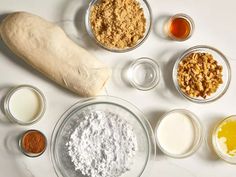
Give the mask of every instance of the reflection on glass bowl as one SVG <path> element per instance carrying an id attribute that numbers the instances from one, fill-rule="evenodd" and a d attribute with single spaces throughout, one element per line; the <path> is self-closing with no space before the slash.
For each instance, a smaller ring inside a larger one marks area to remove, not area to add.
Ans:
<path id="1" fill-rule="evenodd" d="M 131 63 L 127 72 L 127 76 L 130 83 L 133 87 L 139 90 L 145 91 L 150 90 L 156 87 L 158 84 L 160 80 L 160 68 L 157 62 L 152 59 L 145 57 L 143 57 L 136 60 Z"/>

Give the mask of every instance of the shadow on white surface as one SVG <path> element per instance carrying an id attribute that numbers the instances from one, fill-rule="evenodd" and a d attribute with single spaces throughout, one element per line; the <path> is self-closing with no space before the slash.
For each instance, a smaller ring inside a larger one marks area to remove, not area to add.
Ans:
<path id="1" fill-rule="evenodd" d="M 136 88 L 133 88 L 129 82 L 128 73 L 127 74 L 130 65 L 132 62 L 132 60 L 125 60 L 121 59 L 115 64 L 115 68 L 111 68 L 113 69 L 112 79 L 113 83 L 117 86 L 116 87 L 124 89 L 124 86 L 128 88 L 134 89 Z"/>
<path id="2" fill-rule="evenodd" d="M 155 136 L 155 128 L 158 121 L 160 120 L 161 116 L 162 116 L 168 111 L 164 110 L 155 110 L 151 111 L 148 111 L 146 114 L 146 115 L 148 118 L 148 120 L 151 125 L 152 129 L 154 133 L 154 139 L 155 137 L 156 138 Z M 156 146 L 156 156 L 155 160 L 158 161 L 163 160 L 161 159 L 165 159 L 165 157 L 161 150 L 160 150 L 156 144 L 155 144 Z M 155 139 L 155 141 L 156 143 L 156 139 Z"/>
<path id="3" fill-rule="evenodd" d="M 157 123 L 162 116 L 168 111 L 166 110 L 154 110 L 152 111 L 148 111 L 148 113 L 146 113 L 147 117 L 148 117 L 148 121 L 149 121 L 154 132 Z"/>
<path id="4" fill-rule="evenodd" d="M 195 174 L 186 168 L 184 168 L 181 166 L 177 165 L 177 164 L 172 162 L 166 158 L 165 159 L 165 160 L 158 162 L 155 163 L 151 171 L 150 170 L 150 175 L 154 177 L 159 177 L 160 175 L 161 173 L 161 177 L 196 177 Z"/>
<path id="5" fill-rule="evenodd" d="M 0 176 L 8 176 L 27 177 L 34 177 L 34 176 L 27 168 L 24 161 L 24 155 L 22 155 L 21 150 L 20 152 L 18 141 L 19 141 L 19 137 L 22 132 L 22 130 L 13 125 L 11 126 L 8 125 L 8 131 L 9 129 L 11 130 L 7 132 L 2 142 L 1 153 L 0 165 L 4 171 L 1 171 L 1 175 Z"/>
<path id="6" fill-rule="evenodd" d="M 213 131 L 216 125 L 221 121 L 223 120 L 221 119 L 227 116 L 222 114 L 221 115 L 217 114 L 210 114 L 212 115 L 208 115 L 210 120 L 211 120 L 207 126 L 207 131 L 205 127 L 203 146 L 204 147 L 206 147 L 203 149 L 205 150 L 200 153 L 198 153 L 202 156 L 200 157 L 208 161 L 215 162 L 219 161 L 220 159 L 215 152 L 213 146 L 212 141 L 212 137 Z"/>
<path id="7" fill-rule="evenodd" d="M 228 56 L 226 56 L 227 59 L 232 62 L 236 62 L 236 58 Z"/>
<path id="8" fill-rule="evenodd" d="M 21 135 L 23 131 L 21 130 L 16 129 L 16 130 L 9 131 L 6 135 L 5 137 L 4 144 L 5 148 L 9 155 L 10 154 L 12 155 L 10 156 L 18 157 L 16 156 L 22 155 L 22 154 L 19 147 L 19 143 L 20 135 Z"/>
<path id="9" fill-rule="evenodd" d="M 173 98 L 179 99 L 176 101 L 178 101 L 184 100 L 180 95 L 176 89 L 173 82 L 172 74 L 174 65 L 179 56 L 183 51 L 181 50 L 179 50 L 173 53 L 173 51 L 172 49 L 168 49 L 163 51 L 156 57 L 160 60 L 157 61 L 160 63 L 162 69 L 161 74 L 162 78 L 160 79 L 163 81 L 163 85 L 161 89 L 160 87 L 160 92 L 161 92 L 160 96 L 167 100 L 173 100 Z"/>
<path id="10" fill-rule="evenodd" d="M 172 16 L 169 14 L 162 14 L 160 15 L 154 19 L 153 26 L 153 30 L 155 35 L 160 39 L 166 40 L 170 40 L 166 34 L 165 29 L 166 24 L 169 19 Z"/>
<path id="11" fill-rule="evenodd" d="M 4 12 L 6 13 L 1 12 L 0 17 L 0 22 L 11 12 Z"/>
<path id="12" fill-rule="evenodd" d="M 66 0 L 64 3 L 60 22 L 57 22 L 63 29 L 70 38 L 75 42 L 81 46 L 87 49 L 99 50 L 100 48 L 95 42 L 93 39 L 91 39 L 87 32 L 85 24 L 85 17 L 86 11 L 89 5 L 90 1 L 67 0 Z"/>
<path id="13" fill-rule="evenodd" d="M 4 111 L 5 113 L 4 108 L 4 100 L 6 95 L 10 90 L 13 86 L 11 85 L 7 85 L 5 86 L 1 86 L 0 89 L 0 124 L 5 124 L 3 125 L 7 124 L 6 125 L 10 124 L 10 120 L 6 117 Z"/>

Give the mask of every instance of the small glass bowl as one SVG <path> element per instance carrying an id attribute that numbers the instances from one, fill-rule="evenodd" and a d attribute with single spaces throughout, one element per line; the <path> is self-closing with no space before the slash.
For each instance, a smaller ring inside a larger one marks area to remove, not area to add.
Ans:
<path id="1" fill-rule="evenodd" d="M 18 124 L 23 125 L 30 125 L 35 123 L 41 119 L 45 112 L 46 108 L 46 99 L 43 93 L 37 88 L 33 86 L 29 85 L 20 85 L 10 90 L 6 96 L 4 100 L 4 110 L 5 114 L 10 120 L 11 121 Z M 10 107 L 10 100 L 14 93 L 21 89 L 29 89 L 34 91 L 40 99 L 40 101 L 41 105 L 40 110 L 35 118 L 30 121 L 25 122 L 25 121 L 20 120 L 12 114 Z"/>
<path id="2" fill-rule="evenodd" d="M 177 60 L 173 68 L 172 78 L 175 86 L 179 93 L 185 98 L 193 102 L 198 103 L 207 103 L 215 101 L 223 96 L 226 92 L 230 84 L 231 78 L 231 68 L 229 63 L 227 59 L 223 53 L 216 49 L 212 47 L 204 45 L 198 45 L 200 46 L 195 46 L 185 51 Z M 178 68 L 180 62 L 186 57 L 192 53 L 196 53 L 194 52 L 207 53 L 208 53 L 212 55 L 214 59 L 218 62 L 218 64 L 222 66 L 223 68 L 222 75 L 223 73 L 223 84 L 220 85 L 216 92 L 205 98 L 206 99 L 199 97 L 191 97 L 183 92 L 180 88 L 177 80 Z"/>
<path id="3" fill-rule="evenodd" d="M 29 130 L 25 132 L 20 136 L 19 141 L 19 147 L 22 153 L 27 156 L 30 157 L 37 157 L 43 154 L 45 151 L 47 147 L 47 139 L 45 135 L 40 131 L 36 130 Z M 23 142 L 24 137 L 29 133 L 32 133 L 30 132 L 35 132 L 40 133 L 40 134 L 44 139 L 45 143 L 45 147 L 44 148 L 41 152 L 37 153 L 32 153 L 28 152 L 24 149 L 22 144 Z"/>
<path id="4" fill-rule="evenodd" d="M 148 37 L 151 30 L 152 24 L 152 13 L 151 8 L 147 0 L 138 0 L 138 1 L 143 9 L 145 18 L 146 18 L 146 29 L 143 38 L 138 41 L 134 46 L 122 49 L 118 48 L 109 48 L 97 40 L 93 32 L 90 22 L 90 13 L 91 9 L 95 4 L 99 3 L 100 0 L 91 0 L 91 1 L 86 12 L 85 17 L 85 23 L 86 29 L 90 37 L 101 47 L 106 50 L 113 52 L 121 53 L 123 52 L 127 52 L 135 49 L 141 45 L 147 38 Z"/>
<path id="5" fill-rule="evenodd" d="M 233 116 L 230 116 L 224 119 L 217 124 L 214 129 L 212 135 L 212 140 L 213 148 L 217 155 L 223 160 L 231 164 L 232 164 L 236 165 L 236 156 L 232 157 L 223 153 L 217 142 L 217 133 L 221 125 L 225 122 L 232 120 L 236 120 L 236 115 L 231 115 Z"/>
<path id="6" fill-rule="evenodd" d="M 128 79 L 131 85 L 135 88 L 139 90 L 145 91 L 153 89 L 155 87 L 156 87 L 160 80 L 160 68 L 158 64 L 155 60 L 146 57 L 142 57 L 132 62 L 127 72 Z"/>
<path id="7" fill-rule="evenodd" d="M 184 41 L 188 39 L 192 36 L 193 32 L 194 32 L 195 26 L 193 19 L 189 16 L 186 14 L 180 13 L 178 14 L 177 14 L 173 16 L 170 17 L 166 24 L 164 28 L 164 30 L 167 36 L 171 39 L 177 41 Z M 176 38 L 174 35 L 173 36 L 169 30 L 170 28 L 170 26 L 173 20 L 177 18 L 181 18 L 184 19 L 188 22 L 190 26 L 190 30 L 188 36 L 184 38 Z"/>
<path id="8" fill-rule="evenodd" d="M 161 117 L 157 123 L 155 129 L 155 136 L 157 145 L 162 152 L 168 156 L 174 158 L 185 158 L 190 156 L 196 152 L 199 148 L 203 140 L 203 127 L 200 121 L 196 115 L 190 111 L 189 111 L 185 109 L 175 109 L 173 110 L 168 112 Z M 181 113 L 187 115 L 191 120 L 195 129 L 195 138 L 191 148 L 186 152 L 182 154 L 173 154 L 164 149 L 159 141 L 157 131 L 158 133 L 158 129 L 162 121 L 168 115 L 173 113 Z"/>

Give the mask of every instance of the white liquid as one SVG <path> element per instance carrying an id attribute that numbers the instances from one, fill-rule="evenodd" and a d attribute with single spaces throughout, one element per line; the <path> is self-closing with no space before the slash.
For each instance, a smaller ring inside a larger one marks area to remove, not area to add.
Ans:
<path id="1" fill-rule="evenodd" d="M 11 113 L 14 117 L 20 121 L 25 122 L 29 122 L 33 120 L 38 116 L 42 109 L 42 101 L 38 93 L 32 89 L 28 88 L 22 88 L 18 90 L 11 96 L 11 97 L 9 101 L 9 109 Z"/>
<path id="2" fill-rule="evenodd" d="M 193 145 L 195 138 L 195 129 L 192 120 L 187 115 L 180 113 L 170 113 L 162 120 L 158 128 L 156 133 L 159 143 L 164 150 L 171 154 L 178 155 L 184 154 L 185 153 L 189 151 Z"/>

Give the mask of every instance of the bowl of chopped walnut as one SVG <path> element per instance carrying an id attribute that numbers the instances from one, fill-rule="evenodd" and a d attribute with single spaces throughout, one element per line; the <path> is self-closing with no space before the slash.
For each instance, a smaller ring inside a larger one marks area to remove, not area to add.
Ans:
<path id="1" fill-rule="evenodd" d="M 195 46 L 185 51 L 177 60 L 175 64 L 173 69 L 173 73 L 172 77 L 176 88 L 180 94 L 189 100 L 198 103 L 207 103 L 212 102 L 218 99 L 223 96 L 226 92 L 229 86 L 231 79 L 231 70 L 230 65 L 227 59 L 222 52 L 212 47 L 202 45 L 200 46 Z"/>

